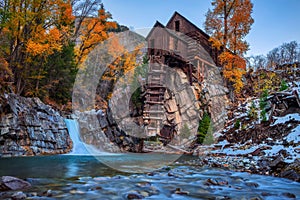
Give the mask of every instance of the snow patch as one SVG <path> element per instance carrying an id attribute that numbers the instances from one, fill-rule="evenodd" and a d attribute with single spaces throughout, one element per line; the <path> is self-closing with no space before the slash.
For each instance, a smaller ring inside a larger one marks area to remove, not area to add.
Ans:
<path id="1" fill-rule="evenodd" d="M 300 114 L 298 113 L 292 113 L 294 114 L 289 114 L 285 116 L 281 117 L 272 117 L 277 120 L 270 126 L 274 126 L 278 124 L 283 124 L 290 121 L 291 120 L 295 120 L 300 122 Z"/>
<path id="2" fill-rule="evenodd" d="M 285 137 L 283 138 L 288 142 L 292 142 L 293 140 L 293 143 L 299 143 L 300 141 L 300 125 L 299 125 L 295 128 Z"/>
<path id="3" fill-rule="evenodd" d="M 276 156 L 277 156 L 279 151 L 284 150 L 288 151 L 287 152 L 290 156 L 289 155 L 286 159 L 285 157 L 284 160 L 286 163 L 291 163 L 295 161 L 295 159 L 300 158 L 300 154 L 294 151 L 295 148 L 291 146 L 285 147 L 282 145 L 275 145 L 269 150 L 264 150 L 264 151 L 266 154 L 266 156 L 271 156 L 269 157 Z"/>
<path id="4" fill-rule="evenodd" d="M 249 147 L 251 148 L 245 149 L 239 149 L 237 148 L 238 149 L 229 148 L 223 148 L 219 150 L 213 150 L 212 153 L 221 153 L 232 156 L 241 155 L 245 155 L 249 154 L 253 152 L 262 146 L 263 145 L 257 145 L 253 146 Z M 238 147 L 243 147 L 240 145 L 236 145 L 238 144 L 234 145 L 235 148 Z"/>

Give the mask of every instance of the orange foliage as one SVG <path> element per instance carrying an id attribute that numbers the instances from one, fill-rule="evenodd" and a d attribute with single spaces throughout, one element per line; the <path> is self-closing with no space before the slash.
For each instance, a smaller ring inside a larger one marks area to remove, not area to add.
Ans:
<path id="1" fill-rule="evenodd" d="M 48 56 L 53 54 L 54 52 L 61 51 L 63 46 L 69 42 L 69 34 L 72 30 L 72 25 L 74 20 L 74 16 L 72 16 L 72 8 L 70 0 L 51 0 L 47 1 L 41 0 L 11 0 L 13 1 L 8 1 L 0 7 L 1 17 L 1 24 L 0 35 L 8 41 L 6 42 L 1 41 L 1 50 L 0 54 L 2 59 L 8 60 L 10 70 L 14 72 L 13 77 L 16 87 L 16 93 L 22 93 L 28 82 L 26 79 L 37 80 L 35 86 L 30 86 L 33 87 L 38 88 L 38 82 L 44 73 L 42 66 Z"/>
<path id="2" fill-rule="evenodd" d="M 76 47 L 75 49 L 76 61 L 77 65 L 81 63 L 86 60 L 88 54 L 94 49 L 96 45 L 105 40 L 108 38 L 107 30 L 118 27 L 117 26 L 116 22 L 111 22 L 107 21 L 110 17 L 110 16 L 102 7 L 98 12 L 98 17 L 88 17 L 84 19 L 81 25 L 80 30 L 80 39 L 79 43 Z"/>
<path id="3" fill-rule="evenodd" d="M 213 10 L 209 10 L 206 15 L 205 29 L 211 36 L 210 41 L 212 44 L 212 46 L 220 50 L 222 49 L 223 53 L 219 57 L 220 62 L 223 67 L 223 73 L 224 77 L 232 83 L 236 93 L 240 91 L 243 86 L 242 77 L 245 72 L 245 68 L 246 64 L 245 60 L 243 56 L 249 47 L 248 43 L 244 39 L 249 32 L 254 21 L 252 17 L 251 17 L 253 5 L 250 0 L 212 0 Z"/>
<path id="4" fill-rule="evenodd" d="M 221 54 L 219 58 L 221 63 L 223 66 L 223 76 L 231 82 L 233 83 L 233 85 L 236 94 L 239 93 L 243 86 L 242 78 L 246 71 L 245 72 L 246 66 L 246 60 L 239 56 L 226 51 Z"/>
<path id="5" fill-rule="evenodd" d="M 12 76 L 12 72 L 10 68 L 9 69 L 8 64 L 5 59 L 4 59 L 0 57 L 0 91 L 1 93 L 8 89 L 8 88 L 5 87 L 11 86 L 10 82 L 9 82 Z"/>
<path id="6" fill-rule="evenodd" d="M 124 81 L 121 77 L 126 74 L 129 75 L 129 73 L 131 73 L 130 75 L 133 75 L 133 71 L 138 64 L 137 61 L 137 57 L 141 55 L 142 54 L 140 50 L 142 48 L 142 44 L 136 46 L 134 51 L 130 52 L 124 48 L 125 47 L 120 44 L 119 38 L 115 35 L 111 34 L 111 38 L 109 41 L 108 49 L 108 53 L 112 56 L 114 61 L 109 65 L 103 77 L 104 79 L 108 80 L 112 79 L 113 80 L 122 79 L 119 81 Z M 127 83 L 130 80 L 126 80 Z"/>

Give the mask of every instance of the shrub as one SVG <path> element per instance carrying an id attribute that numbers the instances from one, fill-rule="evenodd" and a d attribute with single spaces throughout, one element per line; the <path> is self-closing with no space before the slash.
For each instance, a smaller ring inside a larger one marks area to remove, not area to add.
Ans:
<path id="1" fill-rule="evenodd" d="M 256 108 L 257 109 L 253 101 L 252 102 L 250 109 L 248 113 L 249 118 L 256 119 L 257 119 L 258 115 L 257 112 Z"/>
<path id="2" fill-rule="evenodd" d="M 266 122 L 267 121 L 266 110 L 265 109 L 261 111 L 261 117 L 263 122 Z"/>
<path id="3" fill-rule="evenodd" d="M 285 80 L 282 80 L 281 83 L 280 87 L 280 91 L 284 91 L 284 90 L 288 89 L 288 85 Z"/>
<path id="4" fill-rule="evenodd" d="M 265 109 L 265 108 L 267 104 L 268 90 L 264 90 L 260 98 L 260 104 L 259 102 L 260 108 L 261 110 Z"/>
<path id="5" fill-rule="evenodd" d="M 242 124 L 242 125 L 241 129 L 244 130 L 247 128 L 246 124 Z"/>
<path id="6" fill-rule="evenodd" d="M 267 104 L 268 91 L 266 90 L 264 90 L 263 93 L 260 98 L 260 102 L 261 116 L 263 122 L 267 121 L 266 111 L 265 108 Z"/>
<path id="7" fill-rule="evenodd" d="M 236 129 L 239 129 L 240 127 L 241 122 L 240 119 L 237 119 L 234 125 L 235 130 Z"/>

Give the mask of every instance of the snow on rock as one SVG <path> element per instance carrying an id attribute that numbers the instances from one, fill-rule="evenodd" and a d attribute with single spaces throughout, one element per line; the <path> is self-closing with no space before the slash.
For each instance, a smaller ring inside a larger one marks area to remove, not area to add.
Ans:
<path id="1" fill-rule="evenodd" d="M 281 117 L 274 117 L 272 118 L 276 119 L 274 123 L 270 126 L 274 126 L 278 124 L 283 124 L 292 120 L 295 120 L 300 122 L 300 114 L 298 113 L 292 113 L 294 114 L 289 114 L 285 116 Z"/>
<path id="2" fill-rule="evenodd" d="M 217 144 L 220 145 L 222 144 L 223 148 L 211 151 L 211 153 L 219 154 L 220 153 L 232 156 L 243 155 L 251 154 L 252 153 L 256 150 L 263 146 L 262 144 L 258 145 L 254 145 L 249 148 L 245 149 L 242 148 L 243 146 L 244 145 L 236 144 L 232 147 L 226 148 L 223 147 L 228 143 L 221 143 L 223 142 Z"/>
<path id="3" fill-rule="evenodd" d="M 300 141 L 300 125 L 299 125 L 295 128 L 285 137 L 283 138 L 288 142 L 299 143 Z"/>
<path id="4" fill-rule="evenodd" d="M 273 157 L 279 154 L 280 151 L 285 150 L 289 155 L 288 157 L 284 158 L 284 162 L 289 163 L 291 163 L 295 161 L 295 159 L 300 158 L 300 154 L 296 152 L 294 147 L 290 146 L 286 147 L 282 145 L 274 145 L 270 148 L 272 149 L 265 150 L 263 151 L 267 154 L 265 155 L 270 157 L 274 156 Z"/>

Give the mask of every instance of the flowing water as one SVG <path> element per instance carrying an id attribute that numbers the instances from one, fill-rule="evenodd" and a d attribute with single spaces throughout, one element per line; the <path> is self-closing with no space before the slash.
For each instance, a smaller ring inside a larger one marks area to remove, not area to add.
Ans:
<path id="1" fill-rule="evenodd" d="M 300 183 L 295 182 L 285 179 L 268 176 L 254 175 L 213 168 L 203 168 L 191 166 L 184 166 L 176 164 L 148 173 L 128 173 L 117 171 L 103 164 L 96 158 L 92 156 L 58 155 L 54 156 L 3 158 L 0 159 L 0 176 L 9 175 L 25 179 L 31 183 L 32 187 L 24 192 L 29 196 L 32 195 L 37 199 L 126 199 L 134 196 L 147 199 L 252 199 L 288 199 L 294 195 L 300 200 Z M 106 155 L 108 156 L 101 156 L 124 164 L 135 161 L 134 155 Z M 181 160 L 186 160 L 193 159 L 192 157 L 182 157 Z M 144 159 L 152 159 L 145 154 Z M 161 155 L 161 160 L 166 155 Z"/>
<path id="2" fill-rule="evenodd" d="M 96 154 L 103 154 L 103 152 L 101 152 L 93 147 L 94 146 L 82 142 L 80 135 L 80 131 L 79 122 L 78 124 L 77 120 L 69 119 L 65 119 L 65 122 L 71 139 L 73 143 L 73 148 L 71 152 L 68 154 L 77 155 L 90 155 L 91 153 Z"/>

